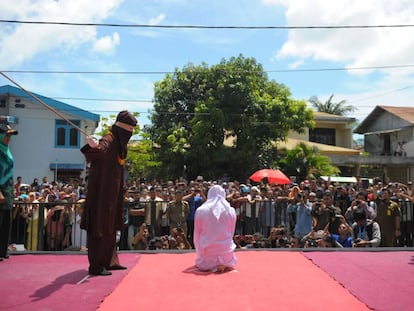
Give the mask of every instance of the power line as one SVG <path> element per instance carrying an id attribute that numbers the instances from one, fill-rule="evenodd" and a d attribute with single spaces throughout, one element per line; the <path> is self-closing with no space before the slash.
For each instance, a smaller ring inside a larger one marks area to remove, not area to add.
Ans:
<path id="1" fill-rule="evenodd" d="M 3 72 L 10 73 L 33 74 L 95 74 L 99 75 L 103 74 L 108 75 L 119 75 L 123 74 L 128 75 L 153 75 L 172 74 L 176 72 L 170 71 L 62 71 L 40 70 L 0 70 Z M 407 64 L 405 65 L 389 65 L 377 66 L 355 67 L 347 67 L 325 68 L 316 68 L 294 69 L 285 69 L 265 70 L 262 72 L 269 73 L 277 73 L 300 72 L 312 72 L 335 71 L 346 71 L 363 70 L 386 69 L 390 69 L 409 68 L 414 67 L 414 64 Z M 232 72 L 245 72 L 241 70 L 241 71 L 235 70 Z"/>
<path id="2" fill-rule="evenodd" d="M 63 97 L 53 97 L 54 99 L 59 100 L 68 100 L 87 101 L 96 101 L 115 102 L 121 102 L 140 103 L 144 102 L 147 103 L 153 103 L 153 100 L 149 100 L 147 99 L 143 100 L 137 99 L 114 99 L 94 98 L 81 98 Z"/>
<path id="3" fill-rule="evenodd" d="M 111 98 L 96 98 L 74 97 L 70 97 L 48 96 L 55 100 L 84 101 L 107 102 L 112 102 L 137 103 L 135 104 L 144 103 L 154 103 L 154 100 L 148 99 L 133 99 Z M 348 104 L 352 104 L 357 103 L 362 101 L 366 101 L 371 99 L 384 96 L 392 93 L 399 92 L 412 88 L 414 85 L 410 85 L 404 87 L 387 91 L 374 95 L 358 99 L 347 101 Z M 358 108 L 371 108 L 371 105 L 358 105 L 357 109 Z M 108 110 L 99 110 L 93 109 L 93 111 L 98 112 L 113 112 Z M 27 96 L 21 96 L 24 98 L 30 98 Z M 142 111 L 139 113 L 147 113 L 146 111 Z M 176 112 L 171 112 L 171 114 L 176 114 Z M 116 113 L 116 110 L 112 111 Z"/>
<path id="4" fill-rule="evenodd" d="M 142 102 L 153 103 L 153 100 L 144 100 L 122 99 L 96 98 L 82 98 L 60 97 L 54 97 L 50 97 L 55 100 L 65 100 L 88 101 L 95 101 L 118 102 L 123 102 L 138 103 Z M 347 102 L 348 104 L 352 104 L 352 103 L 371 99 L 372 98 L 383 96 L 390 93 L 401 91 L 412 87 L 414 86 L 410 86 L 399 89 L 396 89 L 388 92 L 382 93 L 376 96 L 368 97 L 360 99 Z M 98 113 L 116 113 L 120 109 L 110 110 L 104 110 L 91 108 L 90 111 Z M 181 112 L 161 112 L 161 114 L 169 114 L 173 115 L 178 114 L 195 114 L 197 113 Z M 357 109 L 364 108 L 372 108 L 372 105 L 358 105 Z M 151 111 L 135 111 L 141 114 L 146 114 L 151 113 L 152 108 L 147 108 Z M 27 108 L 25 109 L 36 110 L 43 109 L 40 107 L 36 108 Z M 76 111 L 77 109 L 76 107 L 72 109 L 67 109 L 67 111 Z M 361 113 L 354 112 L 353 115 L 361 115 Z"/>
<path id="5" fill-rule="evenodd" d="M 393 65 L 377 66 L 355 67 L 351 67 L 323 68 L 319 68 L 311 69 L 313 68 L 303 69 L 294 69 L 278 70 L 274 70 L 264 71 L 268 73 L 281 72 L 308 72 L 329 71 L 344 71 L 363 70 L 384 69 L 388 69 L 405 68 L 414 67 L 414 65 L 410 64 L 408 65 Z"/>
<path id="6" fill-rule="evenodd" d="M 385 95 L 389 94 L 406 90 L 411 88 L 414 87 L 414 85 L 409 85 L 411 86 L 408 86 L 392 90 L 381 93 L 377 95 L 373 95 L 368 97 L 353 100 L 349 103 L 352 104 L 356 102 L 359 102 L 368 100 L 379 97 L 385 96 Z M 365 106 L 360 106 L 359 104 L 359 107 L 363 107 Z"/>
<path id="7" fill-rule="evenodd" d="M 241 29 L 239 30 L 248 29 L 270 30 L 277 29 L 284 29 L 288 30 L 299 29 L 350 29 L 373 28 L 401 28 L 414 27 L 414 24 L 401 24 L 379 25 L 345 25 L 331 26 L 327 25 L 301 26 L 229 26 L 231 25 L 223 26 L 201 25 L 162 25 L 140 24 L 128 24 L 106 23 L 84 23 L 66 22 L 44 21 L 35 21 L 13 20 L 0 20 L 0 23 L 28 24 L 47 25 L 76 26 L 112 27 L 139 28 L 155 28 L 178 29 Z"/>
<path id="8" fill-rule="evenodd" d="M 27 74 L 25 73 L 38 74 L 99 74 L 112 74 L 116 75 L 118 74 L 135 75 L 146 75 L 146 74 L 150 75 L 155 74 L 153 75 L 162 74 L 173 73 L 175 72 L 167 71 L 59 71 L 39 70 L 1 70 L 2 72 L 13 73 L 20 73 Z"/>

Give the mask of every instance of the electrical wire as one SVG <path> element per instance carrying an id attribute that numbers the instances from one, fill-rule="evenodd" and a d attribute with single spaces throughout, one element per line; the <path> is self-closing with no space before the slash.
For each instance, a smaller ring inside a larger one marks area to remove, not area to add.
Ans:
<path id="1" fill-rule="evenodd" d="M 131 75 L 155 75 L 172 74 L 175 72 L 169 71 L 63 71 L 41 70 L 2 70 L 2 72 L 9 73 L 36 74 L 81 74 L 116 75 L 120 74 Z M 347 67 L 325 68 L 316 68 L 294 69 L 285 69 L 265 70 L 262 72 L 269 73 L 310 72 L 337 71 L 344 71 L 365 70 L 386 69 L 390 69 L 409 68 L 414 67 L 414 64 L 405 64 L 403 65 L 390 65 L 376 66 L 354 67 Z M 235 70 L 231 72 L 246 72 L 241 70 Z"/>
<path id="2" fill-rule="evenodd" d="M 286 29 L 290 30 L 297 29 L 350 29 L 373 28 L 401 28 L 414 27 L 414 24 L 410 24 L 370 25 L 322 25 L 300 26 L 229 26 L 231 25 L 223 26 L 201 25 L 165 25 L 143 24 L 128 24 L 106 23 L 85 23 L 46 21 L 10 20 L 0 20 L 0 23 L 28 24 L 47 25 L 76 26 L 112 27 L 137 28 L 155 28 L 178 29 L 238 29 L 242 30 L 249 29 L 269 30 L 280 29 Z"/>
<path id="3" fill-rule="evenodd" d="M 68 119 L 62 114 L 59 111 L 43 102 L 43 101 L 36 96 L 35 95 L 24 88 L 18 83 L 11 78 L 7 76 L 4 72 L 0 71 L 0 75 L 1 75 L 19 88 L 32 98 L 34 99 L 47 109 L 51 111 L 55 114 L 57 115 L 65 121 L 70 125 L 81 133 L 86 136 L 88 136 L 88 133 L 87 133 L 71 121 Z"/>

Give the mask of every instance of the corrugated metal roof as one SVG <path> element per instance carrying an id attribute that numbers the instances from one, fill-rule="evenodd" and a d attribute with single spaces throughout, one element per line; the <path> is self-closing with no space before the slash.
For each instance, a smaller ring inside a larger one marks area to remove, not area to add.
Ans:
<path id="1" fill-rule="evenodd" d="M 355 122 L 356 120 L 355 118 L 351 117 L 341 116 L 327 113 L 323 112 L 314 111 L 314 117 L 315 121 L 332 121 L 336 122 L 340 121 L 348 123 L 349 122 Z"/>
<path id="2" fill-rule="evenodd" d="M 302 143 L 309 147 L 315 147 L 319 149 L 322 154 L 327 155 L 359 155 L 361 151 L 348 148 L 341 147 L 323 144 L 312 142 L 307 141 L 298 139 L 288 138 L 287 141 L 281 142 L 277 142 L 276 145 L 278 149 L 284 149 L 291 150 L 299 144 Z"/>
<path id="3" fill-rule="evenodd" d="M 392 114 L 397 116 L 402 119 L 410 123 L 414 124 L 414 108 L 406 107 L 402 107 L 384 106 L 380 106 L 382 109 Z"/>
<path id="4" fill-rule="evenodd" d="M 369 129 L 369 128 L 375 121 L 379 116 L 385 112 L 387 112 L 409 123 L 414 125 L 414 108 L 407 107 L 385 106 L 376 106 L 372 112 L 366 117 L 354 131 L 356 133 L 361 134 L 365 134 Z"/>

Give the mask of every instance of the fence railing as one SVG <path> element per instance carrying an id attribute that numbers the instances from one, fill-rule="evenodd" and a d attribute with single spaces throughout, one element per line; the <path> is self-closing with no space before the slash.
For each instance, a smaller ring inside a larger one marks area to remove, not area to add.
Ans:
<path id="1" fill-rule="evenodd" d="M 72 204 L 50 203 L 35 203 L 15 202 L 13 210 L 10 244 L 29 251 L 48 251 L 79 250 L 87 248 L 87 233 L 80 228 L 81 215 L 77 207 L 79 203 Z M 292 232 L 294 224 L 294 216 L 288 212 L 288 201 L 280 201 L 262 201 L 252 205 L 244 203 L 236 209 L 238 216 L 235 232 L 236 235 L 251 235 L 259 232 L 264 238 L 268 237 L 271 228 L 283 226 L 287 232 Z M 148 202 L 134 202 L 125 204 L 124 213 L 124 228 L 121 232 L 118 245 L 121 250 L 131 250 L 131 240 L 138 231 L 141 224 L 145 221 L 150 227 L 155 226 L 155 222 L 164 226 L 163 230 L 157 232 L 169 235 L 168 220 L 163 216 L 168 205 L 168 201 L 160 201 L 155 204 Z M 399 204 L 401 209 L 401 236 L 396 243 L 398 247 L 413 247 L 414 217 L 413 202 L 400 200 Z M 140 209 L 149 209 L 152 217 L 146 217 L 145 214 L 138 216 L 133 212 Z"/>

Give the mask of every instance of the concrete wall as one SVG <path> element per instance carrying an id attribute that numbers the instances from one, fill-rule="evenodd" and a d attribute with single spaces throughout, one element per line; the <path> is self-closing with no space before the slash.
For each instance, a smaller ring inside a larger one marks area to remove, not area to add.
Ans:
<path id="1" fill-rule="evenodd" d="M 54 171 L 50 169 L 50 163 L 67 163 L 85 165 L 85 160 L 78 147 L 74 149 L 62 148 L 55 148 L 55 120 L 61 118 L 39 104 L 35 104 L 29 101 L 21 101 L 25 104 L 25 108 L 14 108 L 14 98 L 10 96 L 10 107 L 7 114 L 18 118 L 18 123 L 11 125 L 19 131 L 18 135 L 12 137 L 10 147 L 15 161 L 14 172 L 14 177 L 22 176 L 23 182 L 30 184 L 34 178 L 39 178 L 40 181 L 43 176 L 47 176 L 49 181 L 54 180 Z M 81 129 L 85 129 L 89 132 L 95 130 L 95 125 L 93 121 L 81 120 Z M 80 138 L 80 147 L 86 143 L 85 137 L 81 133 Z M 72 115 L 64 114 L 68 119 L 75 120 L 79 120 L 79 118 Z"/>

